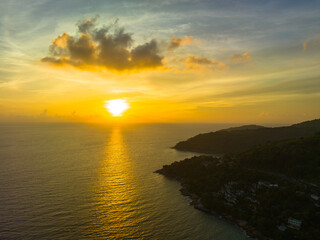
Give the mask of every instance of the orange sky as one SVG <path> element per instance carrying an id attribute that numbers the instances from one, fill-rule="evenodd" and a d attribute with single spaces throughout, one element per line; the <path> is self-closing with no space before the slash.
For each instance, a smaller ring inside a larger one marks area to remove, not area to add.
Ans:
<path id="1" fill-rule="evenodd" d="M 146 4 L 114 3 L 109 6 L 97 2 L 89 6 L 83 1 L 66 3 L 58 1 L 53 6 L 51 1 L 32 1 L 31 5 L 23 6 L 17 1 L 1 2 L 0 61 L 0 122 L 21 121 L 42 121 L 109 122 L 139 123 L 144 122 L 202 122 L 257 123 L 292 123 L 320 117 L 320 51 L 319 4 L 311 2 L 302 6 L 295 2 L 288 6 L 276 2 L 255 4 L 247 0 L 232 6 L 212 1 L 196 4 L 191 1 L 184 4 L 172 2 L 155 6 Z M 125 99 L 131 107 L 120 117 L 114 117 L 104 108 L 105 102 L 114 99 Z"/>

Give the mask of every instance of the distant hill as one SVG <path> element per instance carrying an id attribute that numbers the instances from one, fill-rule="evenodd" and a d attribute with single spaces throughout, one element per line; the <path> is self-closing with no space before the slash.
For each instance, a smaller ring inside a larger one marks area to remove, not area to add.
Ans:
<path id="1" fill-rule="evenodd" d="M 266 127 L 258 125 L 243 125 L 245 126 L 235 127 L 228 128 L 226 129 L 218 130 L 218 132 L 228 132 L 232 131 L 245 130 L 251 130 L 263 128 L 267 128 Z"/>
<path id="2" fill-rule="evenodd" d="M 185 141 L 179 142 L 173 147 L 178 150 L 205 153 L 227 154 L 231 154 L 243 152 L 255 146 L 269 142 L 296 138 L 310 136 L 320 131 L 320 119 L 315 119 L 317 120 L 308 121 L 284 127 L 276 127 L 272 128 L 254 125 L 248 125 L 235 128 L 231 128 L 213 132 L 197 135 Z"/>

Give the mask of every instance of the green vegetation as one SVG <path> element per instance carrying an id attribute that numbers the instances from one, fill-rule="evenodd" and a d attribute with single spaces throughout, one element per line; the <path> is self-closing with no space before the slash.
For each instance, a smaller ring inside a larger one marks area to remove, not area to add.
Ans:
<path id="1" fill-rule="evenodd" d="M 197 208 L 209 212 L 215 212 L 236 223 L 245 229 L 249 235 L 264 239 L 264 236 L 276 239 L 318 239 L 320 235 L 320 200 L 312 196 L 320 196 L 319 188 L 320 178 L 320 133 L 308 137 L 267 143 L 253 148 L 243 153 L 228 155 L 218 158 L 207 156 L 200 156 L 173 163 L 165 166 L 157 172 L 181 182 L 182 186 L 181 192 L 192 197 L 192 204 Z M 284 231 L 279 230 L 278 226 L 288 226 L 288 218 L 293 218 L 303 221 L 300 230 L 288 228 Z"/>
<path id="2" fill-rule="evenodd" d="M 177 143 L 174 148 L 179 150 L 205 153 L 228 154 L 240 153 L 258 145 L 264 144 L 268 142 L 310 136 L 320 131 L 320 119 L 318 119 L 297 124 L 287 127 L 282 127 L 270 128 L 253 125 L 244 126 L 236 128 L 232 128 L 204 134 L 200 134 L 189 139 L 188 140 Z"/>
<path id="3" fill-rule="evenodd" d="M 307 181 L 320 185 L 320 133 L 318 133 L 311 137 L 268 143 L 264 145 L 256 147 L 246 152 L 237 155 L 238 162 L 243 165 L 252 168 L 262 169 L 266 171 L 278 172 L 284 174 L 289 177 Z"/>

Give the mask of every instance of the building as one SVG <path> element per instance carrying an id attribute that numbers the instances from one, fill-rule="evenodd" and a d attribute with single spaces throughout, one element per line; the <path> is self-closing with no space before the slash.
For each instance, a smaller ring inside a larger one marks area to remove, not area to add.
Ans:
<path id="1" fill-rule="evenodd" d="M 299 230 L 301 228 L 302 222 L 303 221 L 292 218 L 288 218 L 288 227 Z"/>

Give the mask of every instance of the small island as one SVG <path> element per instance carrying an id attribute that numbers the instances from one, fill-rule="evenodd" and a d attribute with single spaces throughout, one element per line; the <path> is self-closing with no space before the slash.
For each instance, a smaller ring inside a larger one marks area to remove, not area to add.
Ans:
<path id="1" fill-rule="evenodd" d="M 320 233 L 320 180 L 320 134 L 318 133 L 312 136 L 271 142 L 254 147 L 244 152 L 220 157 L 206 156 L 197 156 L 167 165 L 155 172 L 180 182 L 182 187 L 180 190 L 182 194 L 188 196 L 192 205 L 196 208 L 211 214 L 216 214 L 236 224 L 246 231 L 247 235 L 260 239 L 319 239 Z"/>

